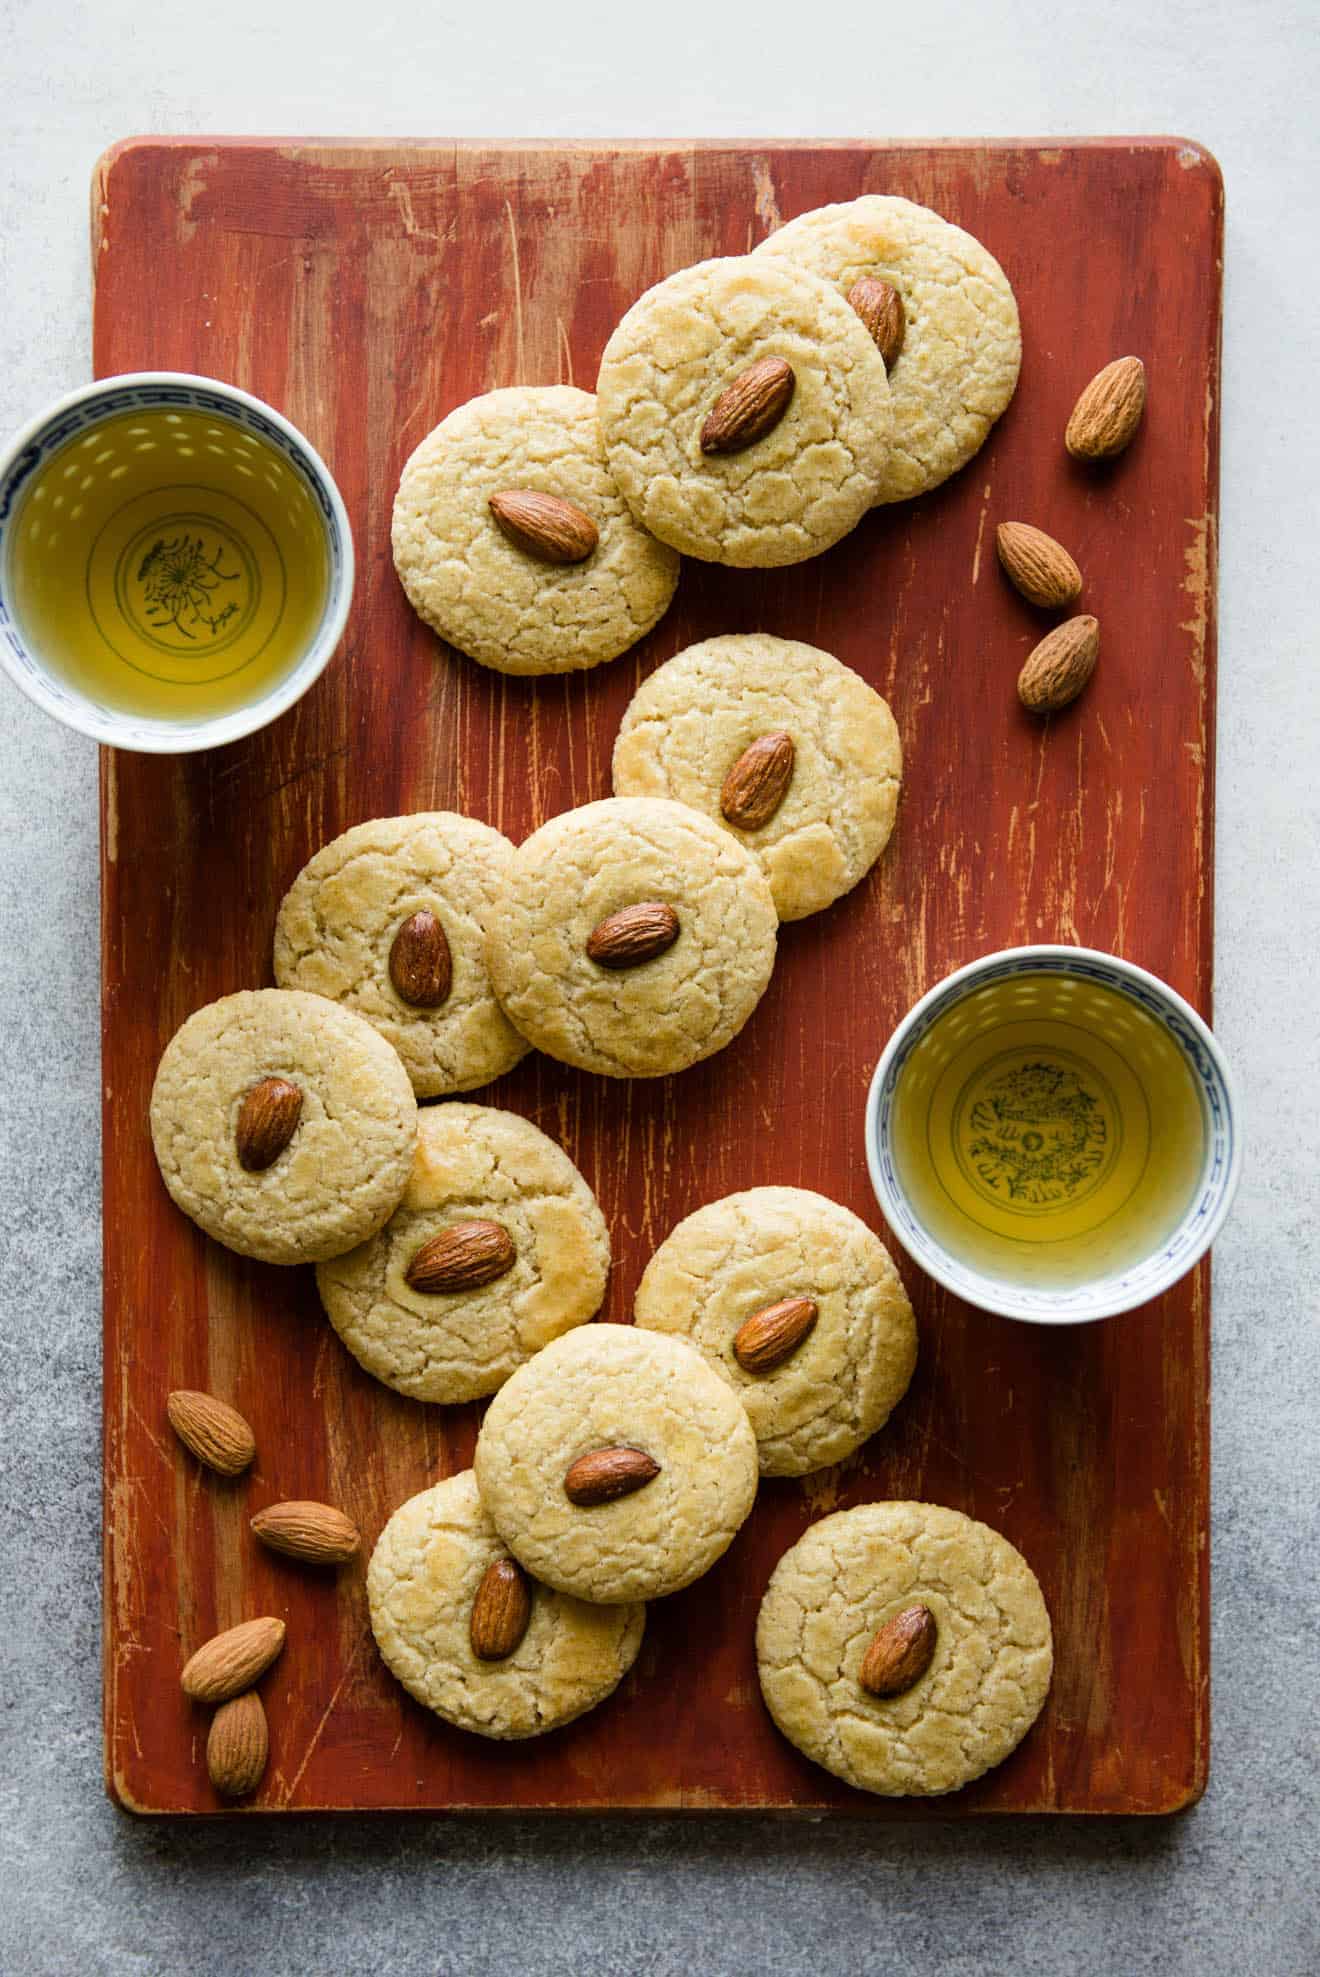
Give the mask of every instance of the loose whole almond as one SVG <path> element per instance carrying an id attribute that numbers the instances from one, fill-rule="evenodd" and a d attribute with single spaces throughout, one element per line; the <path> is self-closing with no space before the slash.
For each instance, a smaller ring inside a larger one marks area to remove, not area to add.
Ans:
<path id="1" fill-rule="evenodd" d="M 721 813 L 729 823 L 748 831 L 760 830 L 777 812 L 788 790 L 794 773 L 796 752 L 793 738 L 785 731 L 776 731 L 761 736 L 752 742 L 737 759 L 725 778 L 721 793 Z"/>
<path id="2" fill-rule="evenodd" d="M 661 902 L 642 902 L 621 909 L 603 919 L 589 935 L 586 945 L 587 956 L 600 966 L 616 970 L 630 969 L 658 956 L 674 944 L 681 928 L 674 909 Z"/>
<path id="3" fill-rule="evenodd" d="M 1082 587 L 1082 574 L 1072 556 L 1057 541 L 1041 530 L 1019 521 L 999 524 L 996 535 L 998 557 L 1004 571 L 1021 595 L 1033 604 L 1046 609 L 1060 609 L 1076 601 Z"/>
<path id="4" fill-rule="evenodd" d="M 220 1703 L 252 1686 L 281 1652 L 286 1637 L 285 1622 L 270 1616 L 247 1621 L 213 1637 L 194 1653 L 182 1671 L 181 1682 L 185 1694 L 195 1700 L 208 1703 Z"/>
<path id="5" fill-rule="evenodd" d="M 1093 616 L 1079 615 L 1057 626 L 1038 643 L 1026 660 L 1018 679 L 1018 694 L 1023 705 L 1033 713 L 1050 713 L 1065 707 L 1081 693 L 1095 669 L 1099 650 L 1099 623 Z"/>
<path id="6" fill-rule="evenodd" d="M 298 1124 L 304 1097 L 298 1086 L 283 1078 L 272 1076 L 259 1081 L 246 1092 L 239 1111 L 235 1132 L 236 1152 L 240 1164 L 246 1171 L 259 1172 L 269 1168 L 290 1143 Z"/>
<path id="7" fill-rule="evenodd" d="M 250 1519 L 250 1528 L 261 1543 L 281 1554 L 311 1563 L 338 1565 L 355 1556 L 362 1544 L 358 1528 L 343 1512 L 332 1506 L 315 1501 L 289 1500 L 269 1506 Z"/>
<path id="8" fill-rule="evenodd" d="M 247 1422 L 234 1408 L 204 1392 L 189 1390 L 175 1390 L 167 1398 L 167 1415 L 174 1432 L 198 1460 L 218 1473 L 227 1476 L 237 1476 L 250 1465 L 256 1452 L 254 1435 Z"/>
<path id="9" fill-rule="evenodd" d="M 596 525 L 584 511 L 564 498 L 536 491 L 514 489 L 501 491 L 489 497 L 489 508 L 502 533 L 518 548 L 541 561 L 555 565 L 571 565 L 585 560 L 596 549 L 599 538 Z"/>
<path id="10" fill-rule="evenodd" d="M 423 1244 L 413 1256 L 404 1275 L 410 1288 L 424 1295 L 456 1293 L 480 1288 L 498 1279 L 513 1267 L 517 1253 L 513 1240 L 503 1225 L 483 1218 L 453 1224 Z"/>
<path id="11" fill-rule="evenodd" d="M 811 1298 L 796 1296 L 778 1301 L 752 1314 L 740 1327 L 733 1341 L 734 1355 L 745 1371 L 756 1373 L 768 1372 L 783 1363 L 798 1350 L 817 1323 L 819 1306 Z"/>
<path id="12" fill-rule="evenodd" d="M 1065 444 L 1070 455 L 1083 460 L 1108 459 L 1122 452 L 1132 440 L 1142 417 L 1146 396 L 1146 380 L 1144 362 L 1133 355 L 1113 360 L 1092 379 L 1078 399 L 1065 431 Z"/>
<path id="13" fill-rule="evenodd" d="M 782 419 L 794 394 L 796 381 L 792 367 L 782 358 L 765 357 L 748 366 L 719 394 L 702 427 L 699 438 L 700 450 L 706 454 L 726 454 L 744 450 L 772 430 Z"/>
<path id="14" fill-rule="evenodd" d="M 906 327 L 905 310 L 901 295 L 889 284 L 875 277 L 861 277 L 850 290 L 847 299 L 870 333 L 879 350 L 887 369 L 891 369 L 903 346 Z"/>
<path id="15" fill-rule="evenodd" d="M 222 1704 L 213 1718 L 207 1740 L 207 1766 L 211 1781 L 217 1792 L 228 1798 L 241 1798 L 250 1795 L 259 1784 L 267 1763 L 269 1744 L 267 1720 L 261 1700 L 255 1690 L 250 1690 Z"/>
<path id="16" fill-rule="evenodd" d="M 895 1614 L 879 1629 L 867 1650 L 859 1672 L 861 1686 L 876 1697 L 894 1697 L 912 1688 L 930 1666 L 937 1640 L 937 1628 L 934 1616 L 924 1603 L 915 1603 Z"/>
<path id="17" fill-rule="evenodd" d="M 475 1657 L 485 1661 L 503 1660 L 514 1652 L 524 1637 L 531 1618 L 531 1591 L 525 1575 L 512 1558 L 499 1558 L 491 1562 L 483 1576 L 474 1599 L 470 1617 L 470 1643 Z"/>
<path id="18" fill-rule="evenodd" d="M 452 956 L 445 930 L 436 915 L 428 909 L 420 909 L 404 921 L 396 933 L 390 951 L 388 967 L 391 980 L 401 999 L 410 1006 L 429 1009 L 441 1006 L 449 996 L 452 983 Z"/>
<path id="19" fill-rule="evenodd" d="M 570 1467 L 564 1479 L 565 1493 L 576 1506 L 587 1507 L 610 1502 L 631 1494 L 646 1486 L 660 1473 L 660 1465 L 645 1452 L 630 1446 L 613 1446 L 594 1450 L 578 1458 Z"/>

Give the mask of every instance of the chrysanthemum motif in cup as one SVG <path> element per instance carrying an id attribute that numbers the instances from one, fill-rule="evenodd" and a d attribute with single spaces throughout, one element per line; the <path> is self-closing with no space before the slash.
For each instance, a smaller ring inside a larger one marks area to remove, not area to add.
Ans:
<path id="1" fill-rule="evenodd" d="M 1148 1302 L 1180 1279 L 1208 1249 L 1232 1205 L 1241 1165 L 1240 1119 L 1228 1067 L 1208 1027 L 1175 991 L 1131 962 L 1082 948 L 1038 946 L 1000 952 L 974 962 L 931 990 L 898 1025 L 876 1068 L 866 1113 L 866 1151 L 874 1190 L 893 1231 L 916 1262 L 946 1288 L 985 1311 L 1042 1324 L 1071 1324 L 1109 1316 Z"/>
<path id="2" fill-rule="evenodd" d="M 352 593 L 354 558 L 347 513 L 331 475 L 311 444 L 280 414 L 243 391 L 213 380 L 170 372 L 113 377 L 75 392 L 35 420 L 0 455 L 0 663 L 26 695 L 51 716 L 107 745 L 144 752 L 181 753 L 225 743 L 267 725 L 298 700 L 324 669 L 342 634 Z"/>

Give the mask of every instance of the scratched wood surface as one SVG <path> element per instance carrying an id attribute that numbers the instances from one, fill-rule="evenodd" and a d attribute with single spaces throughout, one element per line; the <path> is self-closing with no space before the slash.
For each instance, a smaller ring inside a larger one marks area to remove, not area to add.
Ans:
<path id="1" fill-rule="evenodd" d="M 374 1654 L 360 1568 L 331 1580 L 260 1551 L 246 1520 L 280 1496 L 340 1503 L 373 1541 L 393 1506 L 470 1461 L 479 1410 L 417 1406 L 361 1373 L 320 1316 L 312 1274 L 250 1265 L 209 1243 L 169 1205 L 153 1165 L 145 1113 L 156 1058 L 178 1023 L 208 999 L 269 981 L 273 913 L 303 860 L 341 829 L 381 813 L 457 807 L 520 838 L 554 812 L 608 794 L 611 739 L 636 682 L 693 639 L 756 627 L 822 644 L 863 673 L 894 705 L 908 765 L 898 830 L 878 870 L 834 910 L 784 930 L 775 982 L 735 1046 L 682 1078 L 632 1085 L 592 1079 L 535 1056 L 486 1094 L 558 1136 L 600 1194 L 617 1255 L 605 1316 L 623 1321 L 646 1258 L 681 1215 L 732 1189 L 776 1181 L 820 1189 L 877 1223 L 862 1156 L 862 1111 L 871 1068 L 897 1016 L 942 974 L 980 953 L 1029 939 L 1090 943 L 1148 965 L 1209 1014 L 1221 181 L 1212 160 L 1181 143 L 553 147 L 139 140 L 108 154 L 94 182 L 97 374 L 162 366 L 232 379 L 283 409 L 327 456 L 350 508 L 360 563 L 343 651 L 315 690 L 270 732 L 205 756 L 103 756 L 105 1324 L 105 1715 L 107 1782 L 121 1805 L 147 1811 L 219 1812 L 204 1771 L 205 1716 L 179 1694 L 179 1664 L 212 1631 L 259 1612 L 285 1616 L 289 1646 L 265 1685 L 273 1752 L 257 1808 L 826 1808 L 906 1817 L 1014 1811 L 1159 1812 L 1195 1798 L 1207 1775 L 1208 1271 L 1128 1318 L 1055 1335 L 973 1313 L 903 1266 L 919 1315 L 922 1362 L 897 1418 L 854 1460 L 813 1480 L 769 1483 L 730 1554 L 704 1582 L 653 1609 L 639 1665 L 612 1702 L 565 1732 L 502 1748 L 448 1729 L 407 1698 Z M 670 615 L 632 655 L 585 677 L 507 682 L 441 647 L 408 611 L 391 570 L 387 525 L 400 463 L 437 419 L 475 392 L 517 382 L 592 381 L 608 330 L 640 289 L 685 262 L 748 248 L 784 217 L 870 189 L 904 193 L 964 223 L 1000 256 L 1021 302 L 1025 357 L 1018 398 L 975 463 L 923 502 L 874 514 L 823 560 L 766 575 L 687 566 Z M 751 1628 L 769 1571 L 811 1520 L 836 1507 L 890 1496 L 931 1498 L 990 1521 L 1021 1547 L 1040 1575 L 1056 1626 L 1057 1674 L 1042 1720 L 1014 1757 L 980 1783 L 934 1807 L 871 1801 L 834 1782 L 777 1737 L 758 1699 Z M 1014 516 L 1052 527 L 1078 556 L 1105 640 L 1099 674 L 1082 703 L 1045 727 L 1018 712 L 1013 680 L 1041 626 L 997 573 L 993 525 Z M 1129 456 L 1099 473 L 1069 463 L 1060 436 L 1077 389 L 1103 362 L 1131 350 L 1148 360 L 1149 413 Z M 167 1432 L 164 1396 L 176 1385 L 217 1391 L 255 1423 L 260 1457 L 236 1485 L 201 1474 Z"/>

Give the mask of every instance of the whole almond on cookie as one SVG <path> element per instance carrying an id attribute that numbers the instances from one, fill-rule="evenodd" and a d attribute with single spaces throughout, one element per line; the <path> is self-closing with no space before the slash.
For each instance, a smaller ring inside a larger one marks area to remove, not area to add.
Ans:
<path id="1" fill-rule="evenodd" d="M 597 526 L 583 510 L 562 497 L 534 491 L 513 489 L 501 491 L 489 497 L 488 506 L 495 521 L 506 538 L 525 553 L 551 565 L 571 565 L 585 560 L 596 549 L 599 538 Z"/>
<path id="2" fill-rule="evenodd" d="M 244 1096 L 235 1128 L 235 1143 L 239 1163 L 246 1171 L 259 1172 L 268 1169 L 288 1146 L 296 1130 L 303 1105 L 303 1095 L 299 1087 L 284 1078 L 271 1075 L 252 1086 Z"/>
<path id="3" fill-rule="evenodd" d="M 738 1363 L 748 1372 L 763 1373 L 774 1369 L 796 1352 L 816 1325 L 819 1313 L 817 1303 L 808 1297 L 796 1296 L 780 1300 L 752 1314 L 739 1329 L 734 1339 L 733 1350 Z"/>
<path id="4" fill-rule="evenodd" d="M 996 534 L 997 552 L 1002 568 L 1020 594 L 1030 602 L 1045 609 L 1060 609 L 1076 601 L 1082 587 L 1082 577 L 1079 567 L 1066 549 L 1042 530 L 1021 522 L 1007 522 L 999 525 Z"/>
<path id="5" fill-rule="evenodd" d="M 586 943 L 587 956 L 600 966 L 620 970 L 640 965 L 666 951 L 678 938 L 680 924 L 673 908 L 661 902 L 640 902 L 609 915 L 594 928 Z"/>
<path id="6" fill-rule="evenodd" d="M 198 1460 L 221 1475 L 234 1477 L 246 1469 L 255 1457 L 256 1447 L 252 1430 L 242 1415 L 229 1405 L 204 1392 L 192 1390 L 175 1390 L 167 1398 L 167 1415 L 175 1434 Z"/>
<path id="7" fill-rule="evenodd" d="M 195 1652 L 184 1667 L 180 1680 L 185 1694 L 195 1700 L 210 1703 L 222 1702 L 252 1686 L 282 1651 L 286 1633 L 284 1621 L 267 1616 L 239 1624 L 213 1637 Z"/>
<path id="8" fill-rule="evenodd" d="M 309 1563 L 338 1565 L 355 1556 L 360 1548 L 361 1538 L 357 1527 L 343 1512 L 328 1504 L 306 1500 L 289 1500 L 269 1506 L 250 1519 L 250 1528 L 259 1541 L 274 1551 Z"/>
<path id="9" fill-rule="evenodd" d="M 903 346 L 906 328 L 905 308 L 900 294 L 888 283 L 874 277 L 861 277 L 850 290 L 847 299 L 870 333 L 882 357 L 887 371 L 891 369 Z"/>
<path id="10" fill-rule="evenodd" d="M 1094 377 L 1079 396 L 1065 431 L 1065 444 L 1072 457 L 1091 461 L 1115 457 L 1129 445 L 1140 423 L 1146 398 L 1145 364 L 1133 355 L 1113 360 Z"/>
<path id="11" fill-rule="evenodd" d="M 437 916 L 428 909 L 419 909 L 401 924 L 391 946 L 388 967 L 391 982 L 402 1000 L 410 1006 L 429 1009 L 441 1006 L 448 998 L 452 984 L 452 955 L 447 935 Z"/>
<path id="12" fill-rule="evenodd" d="M 228 1798 L 241 1798 L 249 1795 L 258 1787 L 266 1766 L 269 1747 L 267 1719 L 261 1700 L 255 1690 L 248 1690 L 221 1705 L 213 1718 L 207 1740 L 207 1769 L 216 1792 Z"/>
<path id="13" fill-rule="evenodd" d="M 933 1657 L 937 1640 L 937 1628 L 934 1616 L 924 1603 L 915 1603 L 894 1614 L 877 1632 L 866 1652 L 859 1673 L 860 1685 L 871 1694 L 881 1698 L 894 1697 L 907 1691 L 925 1674 Z"/>
<path id="14" fill-rule="evenodd" d="M 512 1558 L 497 1558 L 487 1567 L 474 1598 L 469 1625 L 470 1644 L 475 1657 L 485 1661 L 503 1660 L 514 1652 L 524 1637 L 531 1618 L 531 1590 L 525 1574 Z"/>
<path id="15" fill-rule="evenodd" d="M 782 419 L 795 392 L 796 378 L 792 367 L 782 358 L 765 357 L 748 366 L 719 394 L 700 431 L 699 442 L 701 452 L 708 455 L 741 452 L 771 431 Z"/>
<path id="16" fill-rule="evenodd" d="M 613 1501 L 633 1493 L 649 1484 L 660 1472 L 660 1465 L 645 1452 L 630 1446 L 612 1446 L 591 1451 L 578 1458 L 570 1467 L 564 1479 L 564 1490 L 571 1501 L 581 1507 L 593 1506 Z"/>
<path id="17" fill-rule="evenodd" d="M 1033 713 L 1050 713 L 1064 708 L 1081 693 L 1095 669 L 1099 650 L 1099 623 L 1093 616 L 1079 615 L 1057 626 L 1039 642 L 1028 657 L 1019 675 L 1018 693 L 1023 706 Z"/>
<path id="18" fill-rule="evenodd" d="M 517 1254 L 512 1238 L 502 1224 L 484 1219 L 475 1219 L 451 1225 L 422 1245 L 410 1260 L 404 1279 L 412 1289 L 424 1295 L 454 1293 L 480 1288 L 498 1279 L 512 1268 Z"/>
<path id="19" fill-rule="evenodd" d="M 729 823 L 748 831 L 760 830 L 777 812 L 791 783 L 795 767 L 796 751 L 792 736 L 785 731 L 775 731 L 758 737 L 743 751 L 727 774 L 721 790 L 721 813 Z"/>

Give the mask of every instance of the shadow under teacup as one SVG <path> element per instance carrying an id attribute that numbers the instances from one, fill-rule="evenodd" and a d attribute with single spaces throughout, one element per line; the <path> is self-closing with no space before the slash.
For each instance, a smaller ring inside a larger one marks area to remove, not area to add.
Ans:
<path id="1" fill-rule="evenodd" d="M 1240 1118 L 1227 1065 L 1211 1032 L 1186 1002 L 1158 978 L 1121 959 L 1082 948 L 1034 946 L 992 954 L 956 972 L 921 999 L 895 1030 L 874 1073 L 866 1116 L 867 1160 L 875 1193 L 892 1230 L 915 1261 L 948 1290 L 985 1311 L 1041 1324 L 1072 1324 L 1106 1317 L 1148 1302 L 1182 1277 L 1207 1250 L 1227 1215 L 1241 1170 Z"/>
<path id="2" fill-rule="evenodd" d="M 306 438 L 276 411 L 234 386 L 180 373 L 136 373 L 103 380 L 72 393 L 26 427 L 0 456 L 0 664 L 27 696 L 54 718 L 108 746 L 153 753 L 184 753 L 232 741 L 272 722 L 302 696 L 322 672 L 342 636 L 353 588 L 354 554 L 345 507 L 328 468 Z"/>

